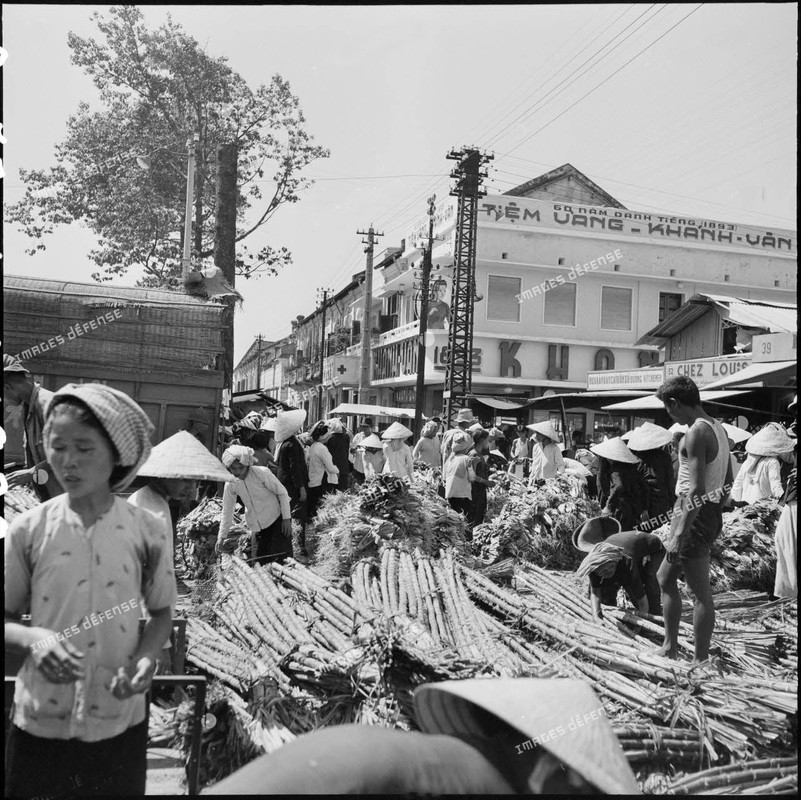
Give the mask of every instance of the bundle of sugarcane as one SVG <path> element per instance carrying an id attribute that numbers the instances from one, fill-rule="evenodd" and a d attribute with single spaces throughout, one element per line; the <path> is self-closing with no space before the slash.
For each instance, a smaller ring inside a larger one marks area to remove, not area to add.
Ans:
<path id="1" fill-rule="evenodd" d="M 375 479 L 366 481 L 357 494 L 335 493 L 325 497 L 318 511 L 312 531 L 306 535 L 311 542 L 312 564 L 316 571 L 327 577 L 347 577 L 352 567 L 360 558 L 377 555 L 385 542 L 397 543 L 410 552 L 417 548 L 426 553 L 435 554 L 444 547 L 464 548 L 466 527 L 464 518 L 452 510 L 431 485 L 418 477 L 411 486 L 391 476 L 380 476 Z"/>
<path id="2" fill-rule="evenodd" d="M 683 776 L 673 781 L 667 790 L 671 794 L 685 795 L 693 794 L 796 794 L 798 789 L 798 757 L 786 758 L 766 758 L 734 763 Z"/>
<path id="3" fill-rule="evenodd" d="M 646 764 L 651 766 L 670 765 L 673 769 L 682 768 L 702 768 L 705 754 L 702 737 L 698 730 L 675 728 L 632 722 L 626 722 L 615 720 L 612 724 L 613 731 L 617 737 L 632 768 L 637 769 Z"/>
<path id="4" fill-rule="evenodd" d="M 580 620 L 563 598 L 555 597 L 554 601 L 564 612 L 549 612 L 516 594 L 497 587 L 474 571 L 462 568 L 464 583 L 470 594 L 496 612 L 518 620 L 518 624 L 549 646 L 568 650 L 560 665 L 569 672 L 571 667 L 589 678 L 600 693 L 656 720 L 665 720 L 672 717 L 686 727 L 696 723 L 700 711 L 706 730 L 706 745 L 713 760 L 717 758 L 712 742 L 722 744 L 730 752 L 745 756 L 756 747 L 780 746 L 787 733 L 788 720 L 797 705 L 794 683 L 780 684 L 749 679 L 732 680 L 706 676 L 700 682 L 690 665 L 668 660 L 642 646 L 653 647 L 649 641 L 638 636 L 626 637 L 608 621 Z"/>
<path id="5" fill-rule="evenodd" d="M 178 736 L 178 722 L 176 718 L 176 708 L 164 707 L 152 701 L 149 706 L 148 737 L 148 746 L 166 746 L 173 742 Z"/>
<path id="6" fill-rule="evenodd" d="M 39 505 L 40 503 L 39 499 L 33 490 L 26 486 L 16 486 L 11 488 L 3 495 L 4 505 L 4 518 L 7 523 L 12 522 L 14 518 Z"/>
<path id="7" fill-rule="evenodd" d="M 573 476 L 561 474 L 537 487 L 529 489 L 521 481 L 510 482 L 508 491 L 500 490 L 495 496 L 505 495 L 505 502 L 498 513 L 489 517 L 489 522 L 476 526 L 473 532 L 473 551 L 487 565 L 506 557 L 521 558 L 551 569 L 574 569 L 580 562 L 583 554 L 572 545 L 572 531 L 588 518 L 599 513 L 599 505 L 587 498 L 580 480 Z"/>

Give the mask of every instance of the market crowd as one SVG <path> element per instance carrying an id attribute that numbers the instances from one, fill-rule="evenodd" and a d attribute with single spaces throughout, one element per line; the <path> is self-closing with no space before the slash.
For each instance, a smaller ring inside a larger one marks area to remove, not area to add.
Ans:
<path id="1" fill-rule="evenodd" d="M 565 473 L 575 476 L 603 510 L 574 531 L 573 544 L 587 554 L 577 572 L 588 581 L 594 614 L 602 617 L 604 605 L 615 605 L 621 587 L 637 609 L 665 617 L 664 655 L 675 658 L 682 604 L 676 580 L 682 575 L 693 593 L 696 660 L 707 660 L 715 613 L 709 579 L 710 547 L 722 529 L 722 509 L 771 497 L 783 502 L 775 539 L 778 559 L 775 595 L 796 597 L 796 430 L 771 421 L 752 435 L 712 417 L 703 408 L 697 386 L 689 378 L 672 378 L 656 392 L 675 424 L 670 430 L 647 422 L 626 434 L 588 445 L 582 432 L 573 433 L 569 449 L 550 420 L 517 426 L 516 432 L 482 423 L 465 407 L 448 429 L 437 416 L 427 420 L 416 442 L 410 429 L 397 420 L 379 431 L 373 418 L 361 417 L 356 433 L 348 429 L 348 418 L 337 416 L 307 424 L 306 411 L 252 412 L 232 424 L 220 461 L 186 430 L 151 448 L 153 427 L 146 413 L 126 394 L 102 384 L 68 385 L 53 393 L 41 388 L 18 360 L 4 356 L 5 402 L 23 407 L 26 465 L 8 477 L 9 487 L 31 485 L 44 502 L 14 519 L 5 538 L 5 645 L 26 657 L 17 678 L 6 768 L 7 797 L 45 797 L 77 775 L 100 794 L 144 794 L 147 732 L 144 697 L 169 640 L 177 597 L 173 560 L 174 530 L 169 501 L 196 497 L 199 481 L 223 486 L 218 545 L 222 551 L 239 504 L 252 536 L 251 559 L 258 563 L 309 558 L 311 525 L 328 493 L 356 491 L 381 475 L 412 482 L 420 471 L 471 529 L 486 520 L 488 490 L 501 480 L 535 489 Z M 671 529 L 664 540 L 652 532 L 667 521 Z M 745 451 L 744 462 L 734 455 L 739 447 Z"/>

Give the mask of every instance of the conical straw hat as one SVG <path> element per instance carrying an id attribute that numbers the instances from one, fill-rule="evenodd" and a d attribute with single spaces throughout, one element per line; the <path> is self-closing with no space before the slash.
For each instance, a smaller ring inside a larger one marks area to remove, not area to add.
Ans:
<path id="1" fill-rule="evenodd" d="M 369 448 L 377 448 L 379 449 L 383 447 L 383 444 L 377 435 L 374 433 L 367 437 L 359 443 L 358 447 Z"/>
<path id="2" fill-rule="evenodd" d="M 484 738 L 491 735 L 480 719 L 482 711 L 491 714 L 521 734 L 521 744 L 528 742 L 527 750 L 538 744 L 602 792 L 609 794 L 640 794 L 639 786 L 606 716 L 601 702 L 587 683 L 581 680 L 521 678 L 448 680 L 421 685 L 414 693 L 415 719 L 425 733 Z"/>
<path id="3" fill-rule="evenodd" d="M 276 419 L 275 438 L 276 442 L 280 443 L 288 439 L 299 431 L 305 422 L 307 413 L 304 409 L 286 411 L 278 415 Z"/>
<path id="4" fill-rule="evenodd" d="M 668 429 L 670 433 L 674 435 L 678 433 L 686 434 L 689 430 L 689 426 L 685 424 L 680 424 L 676 422 Z"/>
<path id="5" fill-rule="evenodd" d="M 595 545 L 604 540 L 610 535 L 621 532 L 621 523 L 612 516 L 597 516 L 586 520 L 573 531 L 572 540 L 575 547 L 584 552 L 590 552 Z"/>
<path id="6" fill-rule="evenodd" d="M 277 417 L 265 417 L 260 426 L 260 430 L 265 431 L 275 431 L 277 426 Z"/>
<path id="7" fill-rule="evenodd" d="M 655 449 L 669 444 L 672 440 L 672 434 L 668 429 L 650 422 L 646 422 L 634 429 L 631 433 L 627 441 L 627 445 L 631 450 L 640 451 Z"/>
<path id="8" fill-rule="evenodd" d="M 615 461 L 627 463 L 637 463 L 641 460 L 634 455 L 624 441 L 619 437 L 614 437 L 598 444 L 594 444 L 590 446 L 590 450 L 599 456 Z"/>
<path id="9" fill-rule="evenodd" d="M 225 467 L 197 438 L 183 429 L 152 448 L 150 455 L 137 474 L 142 477 L 153 477 L 158 478 L 221 481 L 231 481 L 235 478 Z"/>
<path id="10" fill-rule="evenodd" d="M 386 439 L 405 439 L 413 435 L 411 430 L 399 422 L 397 421 L 391 424 L 383 433 L 381 438 Z"/>
<path id="11" fill-rule="evenodd" d="M 560 437 L 550 420 L 542 422 L 526 425 L 528 429 L 539 433 L 549 438 L 555 442 L 560 442 Z"/>
<path id="12" fill-rule="evenodd" d="M 797 440 L 791 437 L 781 425 L 774 422 L 770 422 L 748 440 L 745 447 L 747 453 L 759 456 L 774 456 L 790 452 L 794 449 Z"/>
<path id="13" fill-rule="evenodd" d="M 725 430 L 729 439 L 735 444 L 745 441 L 751 438 L 752 434 L 745 430 L 736 426 L 724 422 L 721 424 Z"/>

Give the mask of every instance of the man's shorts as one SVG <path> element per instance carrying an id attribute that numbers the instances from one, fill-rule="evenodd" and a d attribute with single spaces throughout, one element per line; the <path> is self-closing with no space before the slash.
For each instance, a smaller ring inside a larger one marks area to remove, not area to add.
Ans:
<path id="1" fill-rule="evenodd" d="M 679 559 L 701 558 L 709 555 L 712 544 L 722 530 L 722 512 L 720 503 L 706 501 L 699 508 L 690 528 L 683 537 L 678 550 Z M 684 496 L 678 496 L 673 509 L 670 526 L 671 536 L 674 536 L 680 520 L 683 513 L 690 509 L 688 498 Z"/>

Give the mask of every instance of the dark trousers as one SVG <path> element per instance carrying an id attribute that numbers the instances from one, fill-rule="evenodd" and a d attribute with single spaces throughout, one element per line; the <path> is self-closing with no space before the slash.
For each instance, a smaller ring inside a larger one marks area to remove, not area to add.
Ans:
<path id="1" fill-rule="evenodd" d="M 472 516 L 473 504 L 471 499 L 467 498 L 448 498 L 448 502 L 452 509 L 460 513 L 464 514 L 467 520 L 468 526 L 466 533 L 466 538 L 471 541 L 472 535 L 470 528 Z"/>
<path id="2" fill-rule="evenodd" d="M 324 476 L 321 485 L 317 487 L 307 487 L 308 509 L 308 517 L 310 521 L 315 518 L 321 502 L 324 496 L 338 490 L 338 484 L 329 484 Z"/>
<path id="3" fill-rule="evenodd" d="M 282 528 L 282 518 L 280 515 L 274 523 L 255 534 L 256 551 L 254 555 L 254 562 L 258 564 L 264 564 L 275 561 L 282 562 L 286 557 L 291 555 L 291 543 L 289 538 L 283 535 Z"/>
<path id="4" fill-rule="evenodd" d="M 470 520 L 471 527 L 484 522 L 488 504 L 487 489 L 486 485 L 480 485 L 474 483 L 472 487 L 472 506 Z"/>
<path id="5" fill-rule="evenodd" d="M 64 798 L 78 796 L 106 797 L 111 796 L 144 796 L 146 781 L 148 720 L 143 722 L 112 738 L 96 742 L 85 742 L 75 739 L 50 739 L 32 735 L 12 725 L 7 744 L 7 758 L 5 768 L 5 797 L 10 798 Z"/>

